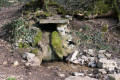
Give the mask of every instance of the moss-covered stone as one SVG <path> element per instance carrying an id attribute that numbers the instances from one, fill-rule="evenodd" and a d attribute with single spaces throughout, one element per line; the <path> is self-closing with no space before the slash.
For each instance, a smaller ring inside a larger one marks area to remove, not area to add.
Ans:
<path id="1" fill-rule="evenodd" d="M 33 49 L 29 52 L 35 54 L 37 56 L 39 52 L 39 49 Z"/>
<path id="2" fill-rule="evenodd" d="M 61 59 L 63 59 L 64 53 L 62 46 L 62 42 L 60 37 L 58 33 L 59 32 L 54 31 L 52 34 L 51 38 L 53 39 L 51 40 L 52 42 L 53 49 L 58 57 Z"/>
<path id="3" fill-rule="evenodd" d="M 33 46 L 36 46 L 41 39 L 42 41 L 42 32 L 43 31 L 39 30 L 36 35 L 34 39 Z"/>

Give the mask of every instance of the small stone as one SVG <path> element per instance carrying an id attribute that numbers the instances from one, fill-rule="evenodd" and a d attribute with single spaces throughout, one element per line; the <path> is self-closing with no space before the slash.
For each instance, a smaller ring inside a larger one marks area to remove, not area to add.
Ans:
<path id="1" fill-rule="evenodd" d="M 77 59 L 78 51 L 76 51 L 72 53 L 65 59 L 68 61 L 72 61 Z"/>
<path id="2" fill-rule="evenodd" d="M 61 32 L 65 31 L 64 27 L 57 27 L 57 30 Z"/>
<path id="3" fill-rule="evenodd" d="M 107 74 L 106 70 L 104 69 L 98 69 L 100 73 L 101 72 L 103 74 Z"/>
<path id="4" fill-rule="evenodd" d="M 58 74 L 58 76 L 64 78 L 65 76 L 65 74 Z"/>
<path id="5" fill-rule="evenodd" d="M 120 74 L 108 74 L 108 80 L 120 80 Z"/>
<path id="6" fill-rule="evenodd" d="M 5 61 L 4 60 L 3 65 L 7 65 L 7 63 L 9 62 Z"/>
<path id="7" fill-rule="evenodd" d="M 74 72 L 73 75 L 76 76 L 84 76 L 84 73 Z"/>
<path id="8" fill-rule="evenodd" d="M 101 58 L 106 58 L 104 54 L 98 54 L 98 56 L 96 57 Z"/>
<path id="9" fill-rule="evenodd" d="M 13 65 L 16 66 L 20 65 L 19 64 L 19 62 L 18 61 L 14 61 Z"/>
<path id="10" fill-rule="evenodd" d="M 41 62 L 37 57 L 33 57 L 35 58 L 32 58 L 29 60 L 28 61 L 25 65 L 28 66 L 34 66 L 32 67 L 36 66 L 40 66 Z"/>
<path id="11" fill-rule="evenodd" d="M 89 50 L 83 50 L 83 52 L 91 56 L 95 56 L 95 50 L 91 49 L 87 49 Z"/>
<path id="12" fill-rule="evenodd" d="M 108 58 L 110 58 L 112 55 L 108 53 L 105 53 L 105 56 Z"/>
<path id="13" fill-rule="evenodd" d="M 88 57 L 87 57 L 83 55 L 82 56 L 81 58 L 86 61 L 88 61 Z"/>
<path id="14" fill-rule="evenodd" d="M 68 40 L 69 42 L 72 41 L 72 36 L 70 35 L 68 35 Z"/>
<path id="15" fill-rule="evenodd" d="M 24 59 L 28 59 L 27 60 L 32 58 L 35 57 L 35 54 L 31 53 L 24 53 L 23 55 L 22 53 L 22 58 Z"/>
<path id="16" fill-rule="evenodd" d="M 99 52 L 97 53 L 102 54 L 106 52 L 106 50 L 105 50 L 99 50 Z"/>
<path id="17" fill-rule="evenodd" d="M 89 66 L 93 68 L 97 67 L 96 66 L 95 62 L 93 61 L 91 62 L 89 62 L 88 65 Z"/>
<path id="18" fill-rule="evenodd" d="M 68 15 L 65 15 L 65 19 L 66 18 L 70 20 L 72 20 L 72 16 Z"/>

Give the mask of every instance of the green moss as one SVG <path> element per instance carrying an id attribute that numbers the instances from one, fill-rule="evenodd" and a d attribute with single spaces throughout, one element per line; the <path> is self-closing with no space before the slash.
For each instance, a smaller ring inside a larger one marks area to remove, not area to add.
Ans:
<path id="1" fill-rule="evenodd" d="M 41 39 L 42 41 L 42 32 L 43 31 L 39 30 L 36 35 L 34 39 L 33 46 L 36 46 Z"/>
<path id="2" fill-rule="evenodd" d="M 51 14 L 48 12 L 44 12 L 40 13 L 37 13 L 36 15 L 37 17 L 42 16 L 49 17 Z"/>
<path id="3" fill-rule="evenodd" d="M 27 48 L 31 46 L 27 43 L 19 43 L 19 48 Z"/>
<path id="4" fill-rule="evenodd" d="M 57 3 L 52 1 L 50 1 L 48 5 L 49 6 L 59 7 L 61 6 Z"/>
<path id="5" fill-rule="evenodd" d="M 61 39 L 58 33 L 59 32 L 54 31 L 52 34 L 51 39 L 52 37 L 52 43 L 53 49 L 58 57 L 61 59 L 63 59 L 64 52 L 63 51 L 62 45 L 61 42 L 62 44 Z"/>
<path id="6" fill-rule="evenodd" d="M 29 52 L 35 54 L 37 57 L 37 55 L 39 51 L 39 49 L 33 49 Z"/>
<path id="7" fill-rule="evenodd" d="M 19 43 L 19 48 L 23 48 L 23 47 L 22 43 Z"/>
<path id="8" fill-rule="evenodd" d="M 17 80 L 14 78 L 7 78 L 7 80 Z"/>

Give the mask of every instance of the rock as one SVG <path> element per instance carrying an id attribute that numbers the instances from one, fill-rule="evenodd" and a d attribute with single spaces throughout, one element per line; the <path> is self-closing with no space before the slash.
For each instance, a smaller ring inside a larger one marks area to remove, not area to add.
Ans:
<path id="1" fill-rule="evenodd" d="M 107 58 L 111 58 L 112 55 L 108 53 L 105 53 L 105 55 Z"/>
<path id="2" fill-rule="evenodd" d="M 64 27 L 57 27 L 57 30 L 61 32 L 65 31 Z"/>
<path id="3" fill-rule="evenodd" d="M 35 23 L 35 21 L 32 20 L 28 21 L 28 23 L 29 27 L 33 26 Z"/>
<path id="4" fill-rule="evenodd" d="M 93 72 L 92 77 L 93 75 L 94 74 L 98 74 L 99 72 L 99 71 L 96 67 L 94 70 L 93 68 Z"/>
<path id="5" fill-rule="evenodd" d="M 41 63 L 40 60 L 36 57 L 29 59 L 27 63 L 24 65 L 29 66 L 34 66 L 32 67 L 36 66 L 40 66 Z"/>
<path id="6" fill-rule="evenodd" d="M 108 74 L 108 80 L 120 80 L 120 74 Z"/>
<path id="7" fill-rule="evenodd" d="M 88 59 L 88 61 L 95 61 L 95 57 L 87 57 Z"/>
<path id="8" fill-rule="evenodd" d="M 40 19 L 39 23 L 42 24 L 46 24 L 50 23 L 57 24 L 65 24 L 69 23 L 69 20 L 65 19 L 67 20 L 63 19 L 54 20 L 46 19 Z"/>
<path id="9" fill-rule="evenodd" d="M 95 50 L 91 49 L 87 49 L 89 50 L 83 50 L 83 52 L 91 56 L 95 56 Z"/>
<path id="10" fill-rule="evenodd" d="M 65 74 L 57 74 L 59 77 L 64 78 L 65 76 Z"/>
<path id="11" fill-rule="evenodd" d="M 71 30 L 67 28 L 68 29 L 65 29 L 66 34 L 67 33 L 70 33 L 71 31 Z"/>
<path id="12" fill-rule="evenodd" d="M 19 62 L 18 61 L 14 61 L 13 66 L 18 66 L 19 64 Z"/>
<path id="13" fill-rule="evenodd" d="M 98 54 L 98 56 L 96 57 L 101 58 L 106 58 L 104 54 Z"/>
<path id="14" fill-rule="evenodd" d="M 55 32 L 52 32 L 51 37 L 51 42 L 53 49 L 54 53 L 58 56 L 59 59 L 63 59 L 63 56 L 66 55 L 66 51 L 65 53 L 63 46 L 62 48 L 62 41 L 60 36 L 58 32 L 57 31 L 53 31 Z"/>
<path id="15" fill-rule="evenodd" d="M 7 63 L 9 62 L 5 61 L 4 60 L 3 65 L 7 65 Z"/>
<path id="16" fill-rule="evenodd" d="M 70 76 L 67 78 L 64 79 L 67 80 L 97 80 L 97 79 L 86 76 L 85 77 L 77 76 Z"/>
<path id="17" fill-rule="evenodd" d="M 72 61 L 77 59 L 78 51 L 75 51 L 69 55 L 66 59 L 68 61 L 72 62 Z"/>
<path id="18" fill-rule="evenodd" d="M 98 69 L 100 73 L 101 72 L 103 74 L 107 74 L 106 70 L 104 69 Z"/>
<path id="19" fill-rule="evenodd" d="M 74 72 L 73 75 L 76 76 L 84 76 L 84 73 Z"/>
<path id="20" fill-rule="evenodd" d="M 89 66 L 93 68 L 96 67 L 96 63 L 93 61 L 92 61 L 88 63 L 88 67 Z"/>
<path id="21" fill-rule="evenodd" d="M 24 53 L 23 55 L 22 53 L 22 58 L 24 59 L 28 59 L 27 60 L 32 58 L 35 57 L 35 54 L 31 53 Z"/>
<path id="22" fill-rule="evenodd" d="M 102 54 L 106 52 L 106 50 L 105 50 L 99 50 L 99 52 L 97 53 Z"/>
<path id="23" fill-rule="evenodd" d="M 72 36 L 70 35 L 68 35 L 68 41 L 67 39 L 68 42 L 72 41 Z"/>
<path id="24" fill-rule="evenodd" d="M 72 16 L 68 15 L 65 15 L 65 19 L 66 18 L 70 20 L 72 20 Z"/>
<path id="25" fill-rule="evenodd" d="M 112 60 L 108 60 L 105 58 L 100 58 L 98 64 L 97 63 L 98 68 L 101 68 L 106 69 L 110 71 L 111 71 L 118 67 L 116 62 Z"/>
<path id="26" fill-rule="evenodd" d="M 84 55 L 83 54 L 81 58 L 86 61 L 88 61 L 88 57 L 87 57 Z"/>

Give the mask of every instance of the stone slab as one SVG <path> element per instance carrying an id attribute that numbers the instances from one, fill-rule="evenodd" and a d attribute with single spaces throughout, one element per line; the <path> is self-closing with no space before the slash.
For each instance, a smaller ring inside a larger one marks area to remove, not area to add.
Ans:
<path id="1" fill-rule="evenodd" d="M 46 19 L 40 19 L 39 23 L 42 24 L 51 24 L 49 23 L 56 24 L 64 24 L 67 23 L 65 24 L 69 23 L 69 20 L 65 19 L 61 20 L 63 19 L 58 20 L 54 20 Z"/>

